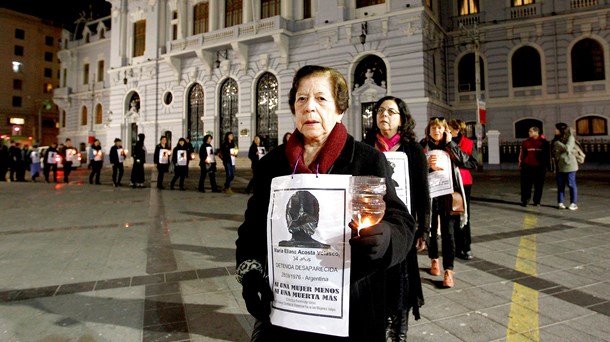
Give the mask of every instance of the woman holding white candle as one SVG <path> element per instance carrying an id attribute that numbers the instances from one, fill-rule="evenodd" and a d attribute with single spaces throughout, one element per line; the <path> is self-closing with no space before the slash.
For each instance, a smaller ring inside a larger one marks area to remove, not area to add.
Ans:
<path id="1" fill-rule="evenodd" d="M 91 167 L 91 172 L 89 176 L 89 184 L 93 184 L 94 177 L 97 185 L 101 184 L 100 179 L 101 170 L 103 165 L 103 154 L 100 139 L 95 139 L 88 152 L 88 159 L 90 163 Z"/>

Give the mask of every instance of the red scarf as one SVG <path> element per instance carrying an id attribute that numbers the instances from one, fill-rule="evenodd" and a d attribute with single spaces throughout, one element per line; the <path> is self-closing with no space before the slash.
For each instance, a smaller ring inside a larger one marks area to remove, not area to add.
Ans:
<path id="1" fill-rule="evenodd" d="M 348 134 L 345 126 L 341 123 L 337 123 L 331 132 L 322 148 L 318 154 L 317 158 L 308 166 L 304 164 L 303 158 L 304 144 L 303 136 L 297 129 L 291 136 L 287 143 L 286 150 L 286 156 L 289 162 L 291 169 L 296 171 L 293 173 L 317 173 L 322 174 L 327 173 L 330 168 L 339 156 L 346 142 Z"/>
<path id="2" fill-rule="evenodd" d="M 378 150 L 382 152 L 386 152 L 391 151 L 391 150 L 394 146 L 400 142 L 401 137 L 398 133 L 389 139 L 385 138 L 384 136 L 379 133 L 377 133 L 376 138 L 377 138 L 376 143 L 375 145 Z"/>

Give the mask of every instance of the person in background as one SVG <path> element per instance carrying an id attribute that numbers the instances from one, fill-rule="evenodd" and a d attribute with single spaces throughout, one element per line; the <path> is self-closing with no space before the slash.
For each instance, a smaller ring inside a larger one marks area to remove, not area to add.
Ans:
<path id="1" fill-rule="evenodd" d="M 57 143 L 53 142 L 45 152 L 43 158 L 44 164 L 43 168 L 43 172 L 45 179 L 46 183 L 49 183 L 49 175 L 52 170 L 53 174 L 53 182 L 56 183 L 57 181 L 57 158 L 58 152 L 57 147 Z"/>
<path id="2" fill-rule="evenodd" d="M 161 136 L 160 143 L 156 146 L 153 159 L 157 169 L 157 189 L 164 189 L 163 183 L 164 179 L 164 175 L 169 171 L 169 165 L 170 157 L 171 153 L 169 145 L 167 143 L 167 136 Z"/>
<path id="3" fill-rule="evenodd" d="M 145 176 L 144 165 L 146 161 L 146 150 L 144 144 L 145 135 L 142 133 L 138 134 L 138 139 L 135 144 L 134 149 L 132 154 L 133 158 L 133 166 L 130 179 L 130 186 L 133 188 L 144 188 Z"/>
<path id="4" fill-rule="evenodd" d="M 110 150 L 109 155 L 109 159 L 113 170 L 112 174 L 113 186 L 116 187 L 122 187 L 121 181 L 124 173 L 124 165 L 123 165 L 126 154 L 122 146 L 122 140 L 118 138 L 115 138 L 114 143 Z"/>
<path id="5" fill-rule="evenodd" d="M 239 228 L 236 243 L 236 268 L 238 280 L 243 287 L 242 294 L 249 312 L 256 320 L 252 337 L 264 341 L 383 341 L 385 337 L 385 307 L 386 269 L 400 263 L 413 243 L 414 221 L 404 204 L 397 195 L 391 177 L 391 169 L 383 154 L 349 135 L 341 120 L 349 105 L 349 88 L 343 76 L 336 70 L 325 67 L 308 65 L 299 69 L 294 77 L 289 96 L 289 105 L 294 115 L 297 129 L 289 141 L 270 151 L 257 165 L 253 194 L 248 202 L 244 222 Z M 363 229 L 350 240 L 351 250 L 351 262 L 349 328 L 349 337 L 342 338 L 284 328 L 271 324 L 269 314 L 273 295 L 267 279 L 267 222 L 272 178 L 296 173 L 359 175 L 368 175 L 386 178 L 387 189 L 385 197 L 386 208 L 382 221 L 377 224 Z"/>
<path id="6" fill-rule="evenodd" d="M 418 267 L 417 252 L 425 247 L 425 236 L 429 235 L 430 225 L 430 199 L 428 183 L 428 167 L 426 157 L 414 131 L 415 123 L 406 104 L 402 99 L 392 96 L 386 96 L 377 101 L 373 109 L 372 128 L 367 133 L 365 142 L 374 147 L 381 152 L 396 152 L 405 154 L 408 162 L 410 206 L 409 211 L 417 223 L 414 242 L 407 252 L 407 257 L 399 264 L 387 270 L 387 296 L 386 301 L 388 310 L 385 342 L 406 341 L 408 326 L 408 314 L 411 309 L 416 320 L 420 319 L 419 309 L 424 303 L 423 291 Z"/>
<path id="7" fill-rule="evenodd" d="M 451 215 L 452 194 L 438 196 L 433 198 L 432 203 L 431 231 L 428 252 L 431 263 L 430 274 L 437 276 L 441 274 L 438 248 L 437 229 L 440 223 L 442 245 L 444 274 L 443 279 L 443 286 L 449 288 L 454 286 L 453 268 L 456 251 L 455 240 L 455 231 L 463 227 L 466 221 L 467 214 Z M 438 150 L 448 152 L 453 188 L 453 192 L 459 192 L 463 200 L 465 197 L 461 175 L 459 168 L 465 166 L 470 157 L 452 139 L 451 132 L 444 118 L 435 117 L 430 119 L 425 131 L 427 136 L 420 142 L 428 158 L 429 171 L 439 171 L 443 170 L 437 155 L 429 155 L 429 151 Z"/>
<path id="8" fill-rule="evenodd" d="M 576 140 L 567 124 L 560 122 L 555 125 L 555 136 L 552 142 L 552 152 L 556 165 L 556 178 L 558 189 L 557 197 L 558 203 L 558 209 L 567 209 L 564 203 L 565 195 L 565 186 L 568 186 L 570 194 L 570 204 L 567 208 L 571 210 L 578 210 L 577 201 L 578 197 L 576 181 L 576 173 L 578 170 L 578 164 L 575 156 L 572 152 L 576 144 Z"/>
<path id="9" fill-rule="evenodd" d="M 32 150 L 29 153 L 29 154 L 28 158 L 30 162 L 29 167 L 30 165 L 30 173 L 32 180 L 32 182 L 36 182 L 36 177 L 38 179 L 41 168 L 41 158 L 40 153 L 38 150 L 38 145 L 34 145 Z"/>
<path id="10" fill-rule="evenodd" d="M 477 156 L 473 141 L 464 136 L 466 129 L 466 125 L 464 121 L 458 119 L 454 119 L 447 122 L 451 131 L 452 139 L 469 157 L 467 162 L 462 165 L 459 169 L 463 184 L 465 196 L 467 215 L 467 220 L 462 229 L 455 230 L 456 255 L 462 259 L 471 261 L 474 257 L 471 247 L 471 229 L 470 222 L 471 216 L 470 203 L 473 180 L 472 175 L 470 170 L 474 170 L 478 167 Z"/>
<path id="11" fill-rule="evenodd" d="M 286 144 L 290 138 L 292 134 L 292 132 L 286 132 L 283 137 L 282 142 L 284 144 Z"/>
<path id="12" fill-rule="evenodd" d="M 4 142 L 0 140 L 0 181 L 5 182 L 6 182 L 6 174 L 9 168 L 10 162 L 10 158 L 8 149 Z"/>
<path id="13" fill-rule="evenodd" d="M 10 181 L 12 182 L 19 181 L 19 175 L 23 157 L 22 155 L 21 144 L 18 142 L 11 141 L 11 145 L 9 148 L 10 164 L 9 162 L 10 172 Z"/>
<path id="14" fill-rule="evenodd" d="M 550 144 L 540 133 L 540 128 L 533 126 L 528 131 L 529 138 L 523 141 L 521 150 L 519 156 L 518 161 L 520 169 L 521 187 L 521 206 L 526 207 L 531 197 L 532 184 L 534 186 L 533 205 L 538 207 L 541 202 L 546 172 L 550 162 Z"/>
<path id="15" fill-rule="evenodd" d="M 213 192 L 220 192 L 217 185 L 216 180 L 215 174 L 217 169 L 214 151 L 212 144 L 213 137 L 210 135 L 206 135 L 203 139 L 203 144 L 199 151 L 199 156 L 200 160 L 199 165 L 201 169 L 200 178 L 198 188 L 199 192 L 205 192 L 205 186 L 204 186 L 206 175 L 209 173 L 210 182 L 211 188 Z"/>
<path id="16" fill-rule="evenodd" d="M 226 179 L 224 185 L 223 192 L 228 194 L 232 194 L 231 183 L 234 178 L 235 174 L 235 163 L 238 151 L 237 146 L 234 141 L 234 134 L 231 132 L 227 132 L 224 137 L 223 142 L 221 146 L 220 154 L 226 174 Z"/>
<path id="17" fill-rule="evenodd" d="M 189 169 L 188 165 L 190 161 L 194 159 L 195 148 L 191 142 L 191 138 L 192 137 L 188 136 L 185 138 L 185 146 L 187 150 L 187 165 L 185 175 L 186 178 L 188 178 Z"/>
<path id="18" fill-rule="evenodd" d="M 260 136 L 256 135 L 255 136 L 252 143 L 249 149 L 248 157 L 251 162 L 251 168 L 254 175 L 254 170 L 260 159 L 265 153 L 264 147 L 261 145 L 261 141 Z M 254 177 L 252 177 L 248 184 L 246 188 L 246 194 L 250 194 L 252 191 L 254 183 Z"/>
<path id="19" fill-rule="evenodd" d="M 183 191 L 185 190 L 184 183 L 186 175 L 186 171 L 188 168 L 188 161 L 190 158 L 186 144 L 186 140 L 181 137 L 172 152 L 172 162 L 174 165 L 174 175 L 170 183 L 170 189 L 174 191 L 174 187 L 177 180 L 179 180 L 179 189 Z"/>
<path id="20" fill-rule="evenodd" d="M 103 165 L 103 153 L 100 140 L 99 139 L 95 139 L 88 152 L 88 158 L 91 170 L 89 177 L 89 184 L 93 184 L 94 178 L 97 185 L 101 184 L 100 180 L 100 176 Z"/>
<path id="21" fill-rule="evenodd" d="M 64 182 L 69 184 L 69 177 L 71 173 L 74 158 L 77 158 L 78 154 L 77 149 L 72 146 L 71 139 L 67 138 L 65 141 L 63 149 L 61 149 L 60 154 L 62 158 L 64 177 Z"/>

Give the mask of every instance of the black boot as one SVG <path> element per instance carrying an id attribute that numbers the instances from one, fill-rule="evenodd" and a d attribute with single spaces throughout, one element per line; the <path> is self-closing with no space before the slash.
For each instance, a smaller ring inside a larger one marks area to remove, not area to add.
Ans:
<path id="1" fill-rule="evenodd" d="M 386 321 L 386 342 L 402 342 L 407 341 L 407 316 L 408 312 L 405 310 L 399 310 L 399 311 L 389 315 Z"/>

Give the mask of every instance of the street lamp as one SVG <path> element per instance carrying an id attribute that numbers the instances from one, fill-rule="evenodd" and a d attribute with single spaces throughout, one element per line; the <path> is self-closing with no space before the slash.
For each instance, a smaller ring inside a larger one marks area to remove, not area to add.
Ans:
<path id="1" fill-rule="evenodd" d="M 366 42 L 366 37 L 368 33 L 368 27 L 367 22 L 365 22 L 361 24 L 361 35 L 359 36 L 361 44 L 364 45 Z"/>
<path id="2" fill-rule="evenodd" d="M 42 143 L 42 110 L 50 110 L 52 107 L 52 101 L 50 100 L 43 100 L 38 110 L 38 129 L 39 127 L 37 140 L 39 145 Z"/>

